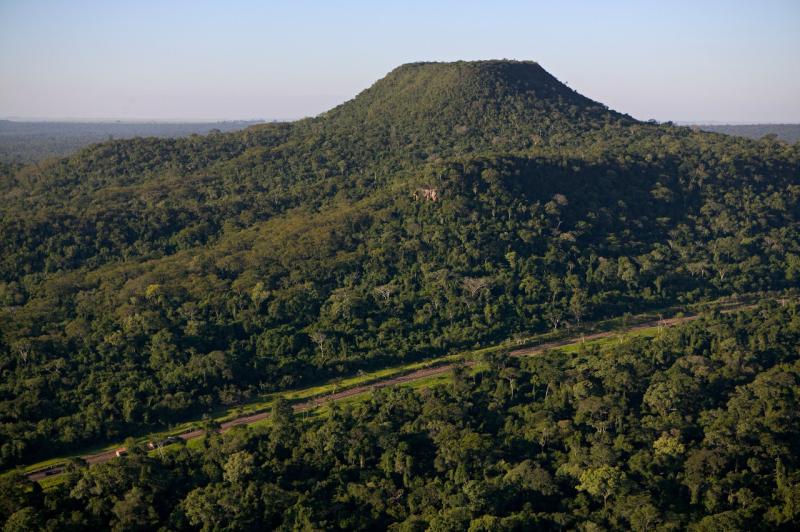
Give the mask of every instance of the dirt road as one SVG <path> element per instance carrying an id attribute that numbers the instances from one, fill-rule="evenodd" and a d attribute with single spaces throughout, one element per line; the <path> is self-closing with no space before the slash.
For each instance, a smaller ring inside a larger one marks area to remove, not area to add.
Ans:
<path id="1" fill-rule="evenodd" d="M 331 401 L 335 401 L 361 394 L 376 389 L 410 382 L 451 371 L 455 365 L 451 363 L 421 369 L 402 375 L 346 389 L 341 391 L 319 396 L 292 405 L 296 413 L 309 410 Z M 638 330 L 658 326 L 668 327 L 696 319 L 700 316 L 692 315 L 642 323 L 623 330 L 608 331 L 550 342 L 527 348 L 511 351 L 509 355 L 517 357 L 533 355 L 551 349 L 609 337 L 622 333 L 629 333 Z M 270 412 L 266 411 L 241 417 L 222 423 L 219 429 L 224 432 L 236 426 L 250 424 L 270 417 Z M 116 450 L 112 450 L 80 457 L 89 464 L 104 463 L 116 457 Z M 63 472 L 63 466 L 57 465 L 48 469 L 32 472 L 27 475 L 30 480 L 39 480 Z M 178 435 L 185 441 L 201 437 L 205 432 L 202 428 Z M 466 361 L 467 366 L 476 365 L 477 361 Z"/>

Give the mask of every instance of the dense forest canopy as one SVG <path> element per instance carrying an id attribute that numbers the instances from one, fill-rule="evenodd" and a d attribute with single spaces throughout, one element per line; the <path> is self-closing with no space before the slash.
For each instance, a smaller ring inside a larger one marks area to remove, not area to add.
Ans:
<path id="1" fill-rule="evenodd" d="M 800 270 L 800 147 L 770 138 L 756 141 L 637 121 L 573 92 L 533 62 L 414 63 L 400 67 L 354 99 L 318 117 L 291 123 L 258 125 L 242 131 L 176 139 L 115 140 L 87 147 L 71 157 L 22 167 L 0 165 L 0 464 L 6 467 L 169 424 L 270 392 L 356 371 L 501 340 L 518 333 L 542 332 L 628 312 L 722 295 L 797 287 Z"/>
<path id="2" fill-rule="evenodd" d="M 572 354 L 553 352 L 523 359 L 492 355 L 477 372 L 456 367 L 449 385 L 416 391 L 401 387 L 376 391 L 366 402 L 340 407 L 334 402 L 327 416 L 309 420 L 295 416 L 287 402 L 276 403 L 269 427 L 240 427 L 223 435 L 211 431 L 200 448 L 181 447 L 158 458 L 134 449 L 122 459 L 89 468 L 73 464 L 64 483 L 45 493 L 20 475 L 0 478 L 8 502 L 0 507 L 0 521 L 7 519 L 6 530 L 75 530 L 79 529 L 162 530 L 310 530 L 486 531 L 587 529 L 731 531 L 746 530 L 796 530 L 800 519 L 800 306 L 765 305 L 746 313 L 713 316 L 658 333 L 655 338 L 639 338 L 581 349 Z"/>

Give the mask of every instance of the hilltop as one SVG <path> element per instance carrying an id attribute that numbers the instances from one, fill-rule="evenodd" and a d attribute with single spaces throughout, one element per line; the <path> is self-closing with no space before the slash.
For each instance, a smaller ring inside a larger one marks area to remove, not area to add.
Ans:
<path id="1" fill-rule="evenodd" d="M 404 360 L 416 360 L 514 336 L 563 328 L 580 322 L 723 295 L 795 287 L 800 274 L 799 147 L 766 139 L 756 142 L 667 125 L 643 124 L 574 92 L 533 62 L 490 61 L 410 64 L 398 68 L 352 100 L 320 116 L 296 122 L 253 126 L 243 131 L 185 138 L 116 140 L 90 146 L 69 157 L 20 168 L 0 167 L 0 461 L 7 466 L 135 431 L 156 428 L 264 393 Z"/>
<path id="2" fill-rule="evenodd" d="M 631 124 L 635 121 L 579 94 L 556 79 L 537 63 L 510 61 L 479 61 L 447 63 L 413 63 L 399 67 L 351 100 L 322 115 L 320 126 L 323 131 L 368 138 L 375 136 L 398 148 L 422 149 L 442 155 L 490 149 L 516 150 L 556 141 L 555 136 L 564 136 L 563 143 L 570 137 L 613 124 Z"/>

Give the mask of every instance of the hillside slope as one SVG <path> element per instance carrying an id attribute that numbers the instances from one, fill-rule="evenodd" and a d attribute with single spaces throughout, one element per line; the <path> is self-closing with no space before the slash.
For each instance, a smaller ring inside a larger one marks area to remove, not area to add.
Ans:
<path id="1" fill-rule="evenodd" d="M 293 123 L 258 126 L 241 132 L 175 140 L 143 139 L 102 143 L 61 161 L 5 172 L 0 185 L 0 460 L 7 465 L 79 444 L 168 423 L 261 393 L 404 359 L 420 358 L 529 331 L 539 331 L 644 308 L 724 294 L 796 287 L 800 268 L 800 148 L 768 139 L 756 142 L 669 126 L 639 123 L 575 93 L 533 63 L 495 62 L 404 65 L 351 101 L 316 118 Z"/>

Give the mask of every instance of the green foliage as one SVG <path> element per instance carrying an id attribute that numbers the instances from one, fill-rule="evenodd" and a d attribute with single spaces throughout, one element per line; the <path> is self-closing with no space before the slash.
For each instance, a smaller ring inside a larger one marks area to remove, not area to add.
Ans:
<path id="1" fill-rule="evenodd" d="M 34 522 L 41 531 L 74 528 L 151 529 L 159 524 L 171 530 L 336 529 L 359 530 L 477 530 L 592 529 L 793 530 L 800 526 L 800 306 L 793 302 L 782 307 L 771 305 L 743 313 L 712 316 L 665 331 L 650 339 L 636 338 L 582 349 L 573 355 L 554 351 L 530 358 L 494 357 L 474 375 L 456 371 L 450 384 L 417 391 L 402 387 L 377 389 L 368 401 L 340 408 L 333 403 L 329 415 L 301 422 L 284 403 L 276 404 L 272 426 L 236 429 L 223 435 L 212 433 L 196 451 L 185 447 L 160 459 L 135 453 L 118 460 L 72 472 L 64 484 L 38 494 L 24 477 L 5 478 L 3 487 L 11 503 L 2 506 L 9 530 Z M 697 398 L 662 410 L 648 400 L 650 390 L 665 382 L 678 391 L 687 384 L 676 376 L 689 372 L 699 377 Z M 730 349 L 734 345 L 750 354 L 736 373 L 730 370 Z M 511 372 L 518 384 L 514 396 L 507 391 Z"/>
<path id="2" fill-rule="evenodd" d="M 512 62 L 404 65 L 351 101 L 316 118 L 289 124 L 264 124 L 239 132 L 173 140 L 141 139 L 100 143 L 65 159 L 24 167 L 0 166 L 0 464 L 7 466 L 164 426 L 276 390 L 400 362 L 633 311 L 728 294 L 797 287 L 800 234 L 798 220 L 800 149 L 771 139 L 755 142 L 665 125 L 642 124 L 575 93 L 535 64 Z M 663 376 L 645 395 L 646 404 L 667 417 L 689 402 L 702 400 L 703 368 L 686 366 Z M 746 370 L 748 353 L 731 344 L 725 365 L 732 378 Z M 587 396 L 580 414 L 600 428 L 607 403 Z M 519 380 L 508 374 L 506 391 L 498 391 L 497 404 L 517 399 Z M 462 434 L 475 446 L 466 457 L 483 452 L 485 442 L 471 432 Z M 542 421 L 539 439 L 548 447 L 553 428 Z M 442 468 L 465 457 L 441 455 Z"/>

